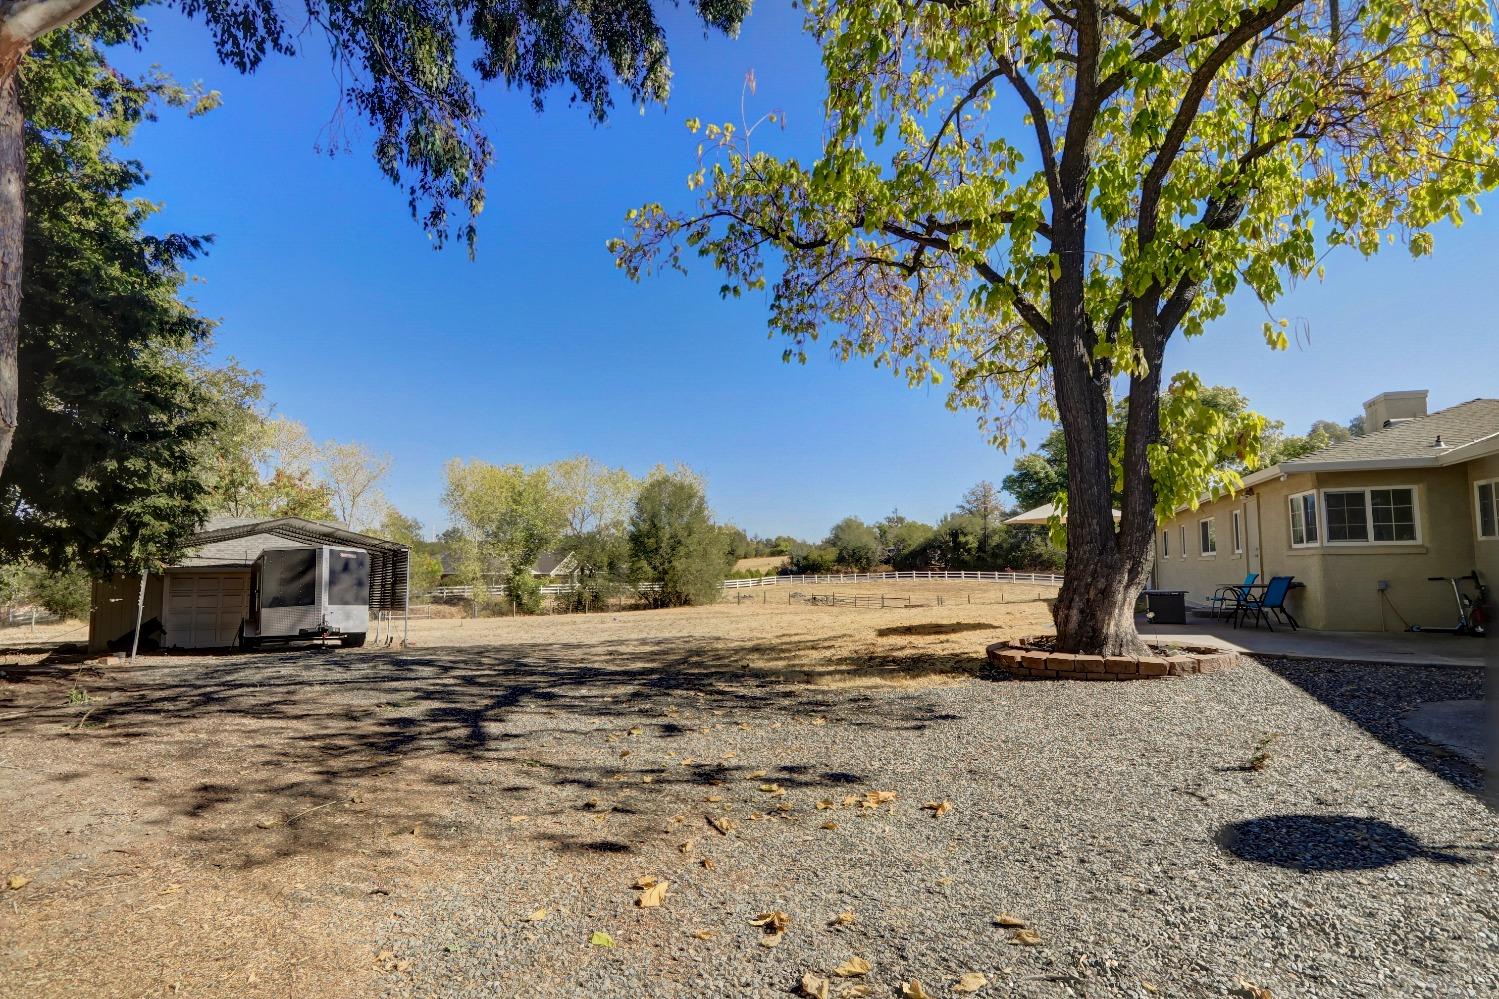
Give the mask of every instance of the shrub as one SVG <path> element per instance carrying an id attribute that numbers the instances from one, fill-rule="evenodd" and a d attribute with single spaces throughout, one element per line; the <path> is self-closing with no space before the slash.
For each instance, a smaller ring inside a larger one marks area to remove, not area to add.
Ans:
<path id="1" fill-rule="evenodd" d="M 670 475 L 656 475 L 646 485 L 637 498 L 628 533 L 632 581 L 659 585 L 642 595 L 654 606 L 681 606 L 715 602 L 728 567 L 722 535 L 712 523 L 702 491 L 693 481 Z"/>

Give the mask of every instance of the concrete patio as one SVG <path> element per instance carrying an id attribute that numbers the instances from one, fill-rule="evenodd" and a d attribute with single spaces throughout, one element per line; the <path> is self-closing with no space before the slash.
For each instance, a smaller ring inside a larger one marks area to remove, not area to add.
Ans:
<path id="1" fill-rule="evenodd" d="M 1147 621 L 1142 614 L 1137 620 L 1138 632 L 1147 639 L 1172 639 L 1197 642 L 1256 655 L 1320 659 L 1385 664 L 1439 665 L 1473 667 L 1484 665 L 1487 641 L 1453 635 L 1299 630 L 1278 627 L 1272 632 L 1264 628 L 1234 628 L 1227 622 L 1204 617 L 1191 618 L 1187 625 L 1163 625 Z"/>

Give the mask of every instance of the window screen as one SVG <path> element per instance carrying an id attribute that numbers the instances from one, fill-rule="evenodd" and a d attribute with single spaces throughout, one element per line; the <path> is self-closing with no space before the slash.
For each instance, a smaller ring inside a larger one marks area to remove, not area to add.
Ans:
<path id="1" fill-rule="evenodd" d="M 1417 537 L 1415 519 L 1413 490 L 1408 488 L 1370 490 L 1369 495 L 1375 541 L 1415 541 Z"/>
<path id="2" fill-rule="evenodd" d="M 1499 537 L 1499 498 L 1499 481 L 1478 483 L 1476 490 L 1479 518 L 1479 535 L 1486 539 Z"/>
<path id="3" fill-rule="evenodd" d="M 328 606 L 367 606 L 369 595 L 368 560 L 367 552 L 355 550 L 330 549 L 328 553 Z"/>
<path id="4" fill-rule="evenodd" d="M 268 607 L 312 606 L 316 599 L 316 551 L 311 549 L 268 551 L 264 553 L 264 567 L 261 578 L 261 606 Z"/>

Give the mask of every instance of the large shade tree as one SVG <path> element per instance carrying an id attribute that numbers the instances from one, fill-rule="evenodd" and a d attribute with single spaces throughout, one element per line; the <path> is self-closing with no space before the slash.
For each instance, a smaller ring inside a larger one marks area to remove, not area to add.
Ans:
<path id="1" fill-rule="evenodd" d="M 539 109 L 546 93 L 562 87 L 598 121 L 606 118 L 617 85 L 636 102 L 665 99 L 671 79 L 664 31 L 650 0 L 430 0 L 419 5 L 395 0 L 310 0 L 282 5 L 266 0 L 175 0 L 173 6 L 205 26 L 222 61 L 242 72 L 254 72 L 270 54 L 294 55 L 304 37 L 316 37 L 336 64 L 342 103 L 370 123 L 378 168 L 406 193 L 411 213 L 420 219 L 439 245 L 454 231 L 472 246 L 475 220 L 484 204 L 484 174 L 493 150 L 482 128 L 477 83 L 498 80 L 527 92 Z M 136 13 L 146 0 L 0 0 L 0 471 L 9 454 L 18 420 L 17 327 L 21 300 L 26 163 L 23 138 L 26 114 L 19 85 L 29 51 L 40 38 L 73 25 L 138 44 L 146 42 L 146 24 Z M 749 10 L 750 0 L 689 0 L 706 27 L 733 33 Z M 455 205 L 462 212 L 456 224 L 448 218 Z"/>
<path id="2" fill-rule="evenodd" d="M 823 335 L 841 356 L 867 356 L 919 382 L 951 376 L 952 405 L 979 407 L 998 442 L 1007 440 L 1009 415 L 1029 405 L 1061 421 L 1068 455 L 1066 579 L 1055 612 L 1060 649 L 1116 654 L 1140 651 L 1131 609 L 1147 578 L 1155 516 L 1237 479 L 1214 462 L 1227 445 L 1252 462 L 1256 430 L 1204 405 L 1191 375 L 1163 385 L 1164 356 L 1172 339 L 1201 334 L 1240 288 L 1271 306 L 1291 281 L 1312 276 L 1330 247 L 1372 254 L 1385 242 L 1404 242 L 1415 255 L 1432 250 L 1431 226 L 1474 209 L 1471 198 L 1499 183 L 1495 147 L 1498 64 L 1492 8 L 1485 0 L 949 0 L 810 0 L 806 21 L 822 47 L 827 86 L 823 147 L 811 165 L 749 147 L 750 128 L 688 122 L 706 133 L 706 158 L 688 182 L 701 193 L 698 209 L 684 214 L 653 203 L 631 213 L 632 233 L 613 244 L 617 262 L 633 277 L 694 247 L 728 275 L 728 293 L 771 285 L 773 326 L 790 338 L 793 358 Z M 1127 426 L 1116 468 L 1107 445 L 1114 389 L 1124 392 Z M 1271 318 L 1263 332 L 1272 347 L 1286 345 L 1286 324 Z M 1110 499 L 1116 481 L 1123 495 L 1122 522 L 1115 528 Z M 1197 442 L 1181 449 L 1162 446 L 1163 421 L 1169 437 Z"/>

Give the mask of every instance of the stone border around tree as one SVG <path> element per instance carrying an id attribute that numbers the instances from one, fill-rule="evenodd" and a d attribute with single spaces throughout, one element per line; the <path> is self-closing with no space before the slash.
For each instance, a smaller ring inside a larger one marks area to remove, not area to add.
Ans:
<path id="1" fill-rule="evenodd" d="M 1036 646 L 1039 637 L 1029 637 L 990 645 L 986 651 L 987 657 L 994 666 L 1016 677 L 1035 679 L 1063 679 L 1093 681 L 1121 681 L 1204 674 L 1222 671 L 1237 664 L 1238 652 L 1210 647 L 1191 647 L 1173 643 L 1157 655 L 1138 657 L 1103 656 L 1053 652 Z"/>

